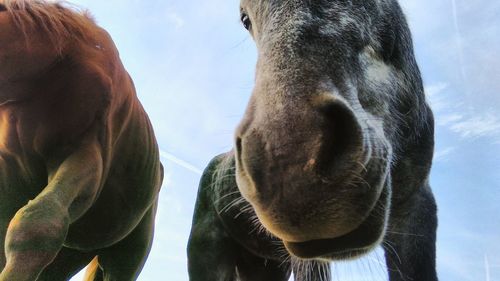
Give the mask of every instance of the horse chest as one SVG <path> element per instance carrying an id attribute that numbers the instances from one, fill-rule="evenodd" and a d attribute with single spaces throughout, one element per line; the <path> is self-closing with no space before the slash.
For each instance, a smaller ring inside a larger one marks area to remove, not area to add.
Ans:
<path id="1" fill-rule="evenodd" d="M 33 155 L 31 147 L 26 143 L 32 143 L 32 141 L 27 141 L 28 134 L 23 132 L 22 123 L 23 115 L 12 107 L 6 107 L 4 106 L 0 108 L 0 188 L 3 195 L 11 194 L 15 197 L 31 198 L 35 196 L 46 184 L 47 179 L 46 170 L 41 159 L 36 159 Z"/>
<path id="2" fill-rule="evenodd" d="M 30 153 L 33 151 L 33 144 L 36 138 L 36 134 L 38 133 L 38 128 L 43 116 L 43 111 L 39 109 L 33 109 L 33 106 L 29 103 L 14 102 L 14 103 L 0 106 L 0 152 L 3 153 L 20 154 L 18 155 Z"/>
<path id="3" fill-rule="evenodd" d="M 18 117 L 16 113 L 11 110 L 5 109 L 0 110 L 0 153 L 4 153 L 8 151 L 15 153 L 19 148 L 19 142 L 17 126 L 18 122 Z"/>

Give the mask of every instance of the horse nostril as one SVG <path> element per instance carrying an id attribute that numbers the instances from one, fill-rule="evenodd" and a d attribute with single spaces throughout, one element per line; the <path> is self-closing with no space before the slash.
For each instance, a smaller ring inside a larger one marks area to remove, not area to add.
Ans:
<path id="1" fill-rule="evenodd" d="M 242 141 L 241 137 L 236 137 L 235 143 L 236 155 L 237 160 L 239 163 L 243 163 L 241 162 L 242 152 Z"/>
<path id="2" fill-rule="evenodd" d="M 5 11 L 7 11 L 6 6 L 0 3 L 0 12 Z"/>
<path id="3" fill-rule="evenodd" d="M 340 101 L 335 101 L 324 106 L 320 109 L 324 119 L 324 123 L 321 129 L 322 133 L 322 144 L 319 152 L 317 165 L 318 169 L 328 173 L 329 171 L 340 163 L 349 162 L 358 157 L 362 149 L 363 141 L 363 135 L 361 127 L 357 118 L 352 110 Z"/>
<path id="4" fill-rule="evenodd" d="M 242 142 L 240 137 L 237 137 L 236 140 L 236 150 L 237 154 L 241 154 L 242 150 L 242 146 L 241 142 Z"/>

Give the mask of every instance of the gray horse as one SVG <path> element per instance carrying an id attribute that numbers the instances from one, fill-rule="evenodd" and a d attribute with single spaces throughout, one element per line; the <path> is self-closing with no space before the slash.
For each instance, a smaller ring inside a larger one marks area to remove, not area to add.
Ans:
<path id="1" fill-rule="evenodd" d="M 362 0 L 344 1 L 322 0 L 241 0 L 241 20 L 259 48 L 255 86 L 245 114 L 235 134 L 235 147 L 233 151 L 215 158 L 208 166 L 201 181 L 188 248 L 190 281 L 264 281 L 288 280 L 292 270 L 296 280 L 331 280 L 329 262 L 357 258 L 371 251 L 379 245 L 383 246 L 391 280 L 437 281 L 435 266 L 436 206 L 428 181 L 433 153 L 433 115 L 425 101 L 421 77 L 414 56 L 410 32 L 397 0 Z"/>

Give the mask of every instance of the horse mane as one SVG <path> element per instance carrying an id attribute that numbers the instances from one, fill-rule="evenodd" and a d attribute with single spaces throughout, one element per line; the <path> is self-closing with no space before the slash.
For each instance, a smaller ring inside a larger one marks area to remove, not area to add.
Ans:
<path id="1" fill-rule="evenodd" d="M 77 7 L 64 1 L 30 0 L 0 0 L 0 4 L 3 4 L 11 16 L 17 27 L 21 30 L 29 44 L 30 39 L 29 32 L 44 32 L 47 37 L 59 53 L 62 53 L 68 42 L 87 42 L 93 38 L 96 33 L 97 27 L 92 17 L 88 11 Z"/>

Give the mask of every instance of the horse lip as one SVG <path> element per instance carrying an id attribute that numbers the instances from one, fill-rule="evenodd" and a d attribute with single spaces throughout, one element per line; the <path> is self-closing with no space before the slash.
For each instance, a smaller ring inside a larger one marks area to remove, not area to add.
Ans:
<path id="1" fill-rule="evenodd" d="M 330 260 L 341 259 L 347 256 L 356 256 L 351 253 L 363 253 L 369 250 L 375 246 L 383 235 L 382 236 L 383 231 L 377 235 L 372 235 L 377 239 L 360 239 L 366 232 L 366 227 L 361 226 L 356 229 L 342 236 L 334 238 L 326 239 L 313 240 L 301 242 L 291 242 L 283 241 L 286 248 L 290 253 L 300 258 L 305 259 L 322 258 Z"/>
<path id="2" fill-rule="evenodd" d="M 385 216 L 378 215 L 376 210 L 388 199 L 386 187 L 383 189 L 382 195 L 378 200 L 368 217 L 355 229 L 348 233 L 338 237 L 332 238 L 295 242 L 283 241 L 286 248 L 291 254 L 303 259 L 308 259 L 319 258 L 331 260 L 338 260 L 362 255 L 375 247 L 383 239 L 387 225 L 387 218 L 389 206 L 387 207 Z"/>
<path id="3" fill-rule="evenodd" d="M 363 247 L 347 248 L 343 245 L 342 240 L 346 239 L 350 235 L 348 234 L 341 237 L 329 239 L 314 240 L 303 242 L 284 242 L 285 247 L 291 254 L 296 256 L 302 259 L 317 259 L 319 258 L 328 260 L 332 260 L 341 259 L 345 256 L 354 256 L 350 253 L 371 249 L 370 244 Z"/>

